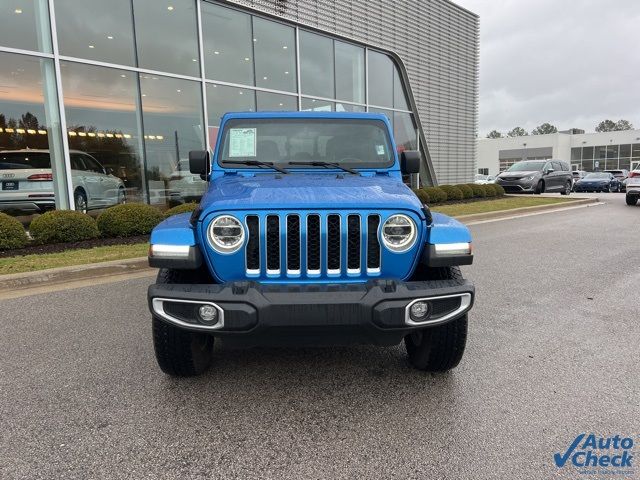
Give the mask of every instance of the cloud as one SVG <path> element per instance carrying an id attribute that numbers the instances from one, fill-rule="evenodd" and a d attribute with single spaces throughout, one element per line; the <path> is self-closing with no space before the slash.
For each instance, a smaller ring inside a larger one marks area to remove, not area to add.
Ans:
<path id="1" fill-rule="evenodd" d="M 606 118 L 614 120 L 625 118 L 640 129 L 640 56 L 636 52 L 640 39 L 640 11 L 637 0 L 618 0 L 606 2 L 599 0 L 584 0 L 577 2 L 566 0 L 538 0 L 534 2 L 521 0 L 456 0 L 458 4 L 480 15 L 480 136 L 491 130 L 509 131 L 513 126 L 521 126 L 529 131 L 541 123 L 551 122 L 561 129 L 576 127 L 592 131 L 597 123 Z"/>

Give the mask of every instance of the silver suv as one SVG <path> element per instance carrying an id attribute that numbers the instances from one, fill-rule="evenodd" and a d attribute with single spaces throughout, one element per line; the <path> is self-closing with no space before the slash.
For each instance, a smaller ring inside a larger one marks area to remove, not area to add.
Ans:
<path id="1" fill-rule="evenodd" d="M 640 164 L 638 164 L 634 170 L 630 172 L 627 178 L 626 183 L 626 203 L 631 206 L 636 205 L 640 196 Z"/>
<path id="2" fill-rule="evenodd" d="M 501 185 L 507 193 L 534 193 L 538 194 L 546 192 L 551 193 L 555 192 L 564 195 L 569 195 L 573 187 L 573 178 L 570 166 L 567 162 L 559 160 L 526 160 L 515 163 L 508 169 L 497 176 L 495 183 Z"/>
<path id="3" fill-rule="evenodd" d="M 50 155 L 48 150 L 23 149 L 17 150 L 0 151 L 0 210 L 11 210 L 40 212 L 56 208 Z M 90 209 L 102 208 L 125 202 L 125 186 L 121 179 L 108 173 L 96 159 L 84 152 L 71 150 L 70 155 L 72 181 L 76 210 L 84 212 Z"/>

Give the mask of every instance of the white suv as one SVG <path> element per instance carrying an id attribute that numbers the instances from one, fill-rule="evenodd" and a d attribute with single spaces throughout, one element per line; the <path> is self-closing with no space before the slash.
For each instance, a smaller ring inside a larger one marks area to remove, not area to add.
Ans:
<path id="1" fill-rule="evenodd" d="M 23 149 L 0 151 L 0 210 L 12 210 L 40 212 L 56 208 L 50 155 L 48 150 Z M 121 179 L 107 173 L 103 166 L 93 157 L 83 152 L 71 150 L 70 155 L 72 180 L 76 210 L 84 212 L 90 209 L 102 208 L 125 202 L 125 186 Z"/>
<path id="2" fill-rule="evenodd" d="M 626 180 L 626 201 L 627 205 L 633 206 L 637 203 L 640 196 L 640 164 L 638 164 L 634 170 L 630 172 Z"/>

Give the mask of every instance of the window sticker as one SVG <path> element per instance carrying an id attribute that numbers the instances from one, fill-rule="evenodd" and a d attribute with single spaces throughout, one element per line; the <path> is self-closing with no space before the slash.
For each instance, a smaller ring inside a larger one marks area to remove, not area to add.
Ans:
<path id="1" fill-rule="evenodd" d="M 231 128 L 229 133 L 230 137 L 229 146 L 229 157 L 256 157 L 256 128 Z"/>
<path id="2" fill-rule="evenodd" d="M 381 145 L 376 145 L 376 150 L 378 155 L 384 155 L 385 153 L 385 148 L 383 144 L 379 144 Z"/>

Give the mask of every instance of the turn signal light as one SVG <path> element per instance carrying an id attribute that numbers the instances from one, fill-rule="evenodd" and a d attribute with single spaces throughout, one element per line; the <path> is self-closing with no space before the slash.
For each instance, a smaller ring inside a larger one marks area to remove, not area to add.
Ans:
<path id="1" fill-rule="evenodd" d="M 51 181 L 53 180 L 52 175 L 51 173 L 43 173 L 41 174 L 33 174 L 28 177 L 27 178 L 28 181 Z"/>

